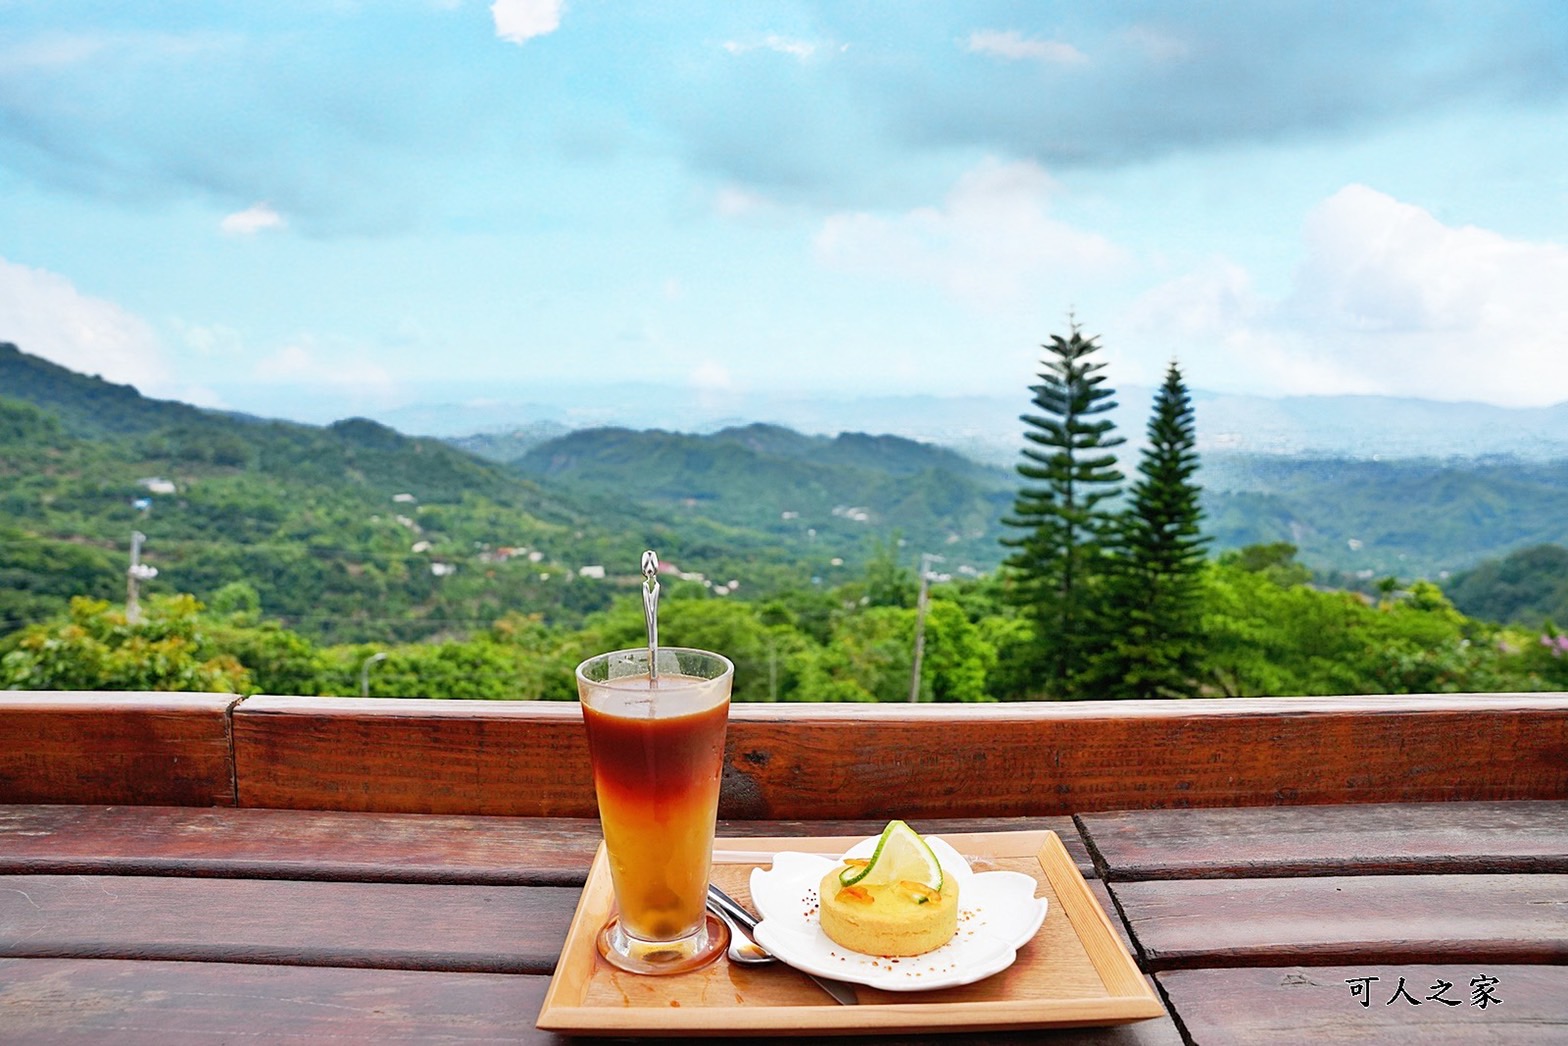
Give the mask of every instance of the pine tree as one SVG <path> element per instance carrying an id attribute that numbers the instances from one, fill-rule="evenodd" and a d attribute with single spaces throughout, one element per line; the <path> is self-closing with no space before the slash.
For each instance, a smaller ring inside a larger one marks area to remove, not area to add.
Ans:
<path id="1" fill-rule="evenodd" d="M 1082 683 L 1098 698 L 1196 697 L 1204 671 L 1205 649 L 1200 612 L 1202 575 L 1208 539 L 1201 535 L 1200 487 L 1193 481 L 1198 468 L 1194 411 L 1177 365 L 1173 361 L 1156 396 L 1138 469 L 1141 477 L 1132 487 L 1130 500 L 1121 517 L 1113 558 L 1109 561 L 1106 610 L 1116 627 L 1105 630 L 1108 641 L 1094 656 Z"/>
<path id="2" fill-rule="evenodd" d="M 1095 338 L 1084 339 L 1075 322 L 1067 339 L 1053 334 L 1041 366 L 1039 385 L 1030 386 L 1038 413 L 1022 414 L 1027 442 L 1017 469 L 1023 481 L 1006 525 L 1026 531 L 1021 537 L 1003 538 L 1003 544 L 1016 550 L 1005 563 L 1014 572 L 1013 599 L 1034 625 L 1036 640 L 1031 668 L 1052 698 L 1074 697 L 1075 680 L 1087 662 L 1087 653 L 1100 645 L 1094 603 L 1099 594 L 1103 546 L 1114 520 L 1102 503 L 1118 494 L 1122 477 L 1111 449 L 1122 443 L 1106 413 L 1114 409 L 1113 390 L 1104 387 L 1103 364 L 1089 359 L 1099 347 Z"/>

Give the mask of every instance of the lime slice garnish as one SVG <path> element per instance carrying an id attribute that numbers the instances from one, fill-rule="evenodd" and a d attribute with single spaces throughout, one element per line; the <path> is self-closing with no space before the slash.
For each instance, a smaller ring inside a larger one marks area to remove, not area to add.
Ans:
<path id="1" fill-rule="evenodd" d="M 940 892 L 943 884 L 942 869 L 933 852 L 922 837 L 900 819 L 889 823 L 879 838 L 869 863 L 861 867 L 850 866 L 840 873 L 840 882 L 846 886 L 855 884 L 878 885 L 894 883 L 904 880 L 925 885 Z"/>

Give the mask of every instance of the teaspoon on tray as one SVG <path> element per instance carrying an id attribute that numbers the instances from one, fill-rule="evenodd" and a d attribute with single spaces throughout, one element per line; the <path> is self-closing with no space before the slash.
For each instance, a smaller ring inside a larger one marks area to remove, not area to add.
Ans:
<path id="1" fill-rule="evenodd" d="M 749 931 L 757 925 L 757 918 L 717 886 L 710 883 L 708 891 L 709 907 L 730 925 L 733 948 L 737 923 L 747 931 L 742 936 L 750 942 Z M 825 991 L 836 1001 L 842 1004 L 854 1005 L 859 1002 L 854 987 L 850 984 L 806 972 L 807 977 Z M 759 952 L 773 959 L 772 955 L 752 942 Z M 737 962 L 758 963 L 756 959 L 736 959 Z"/>
<path id="2" fill-rule="evenodd" d="M 718 916 L 727 926 L 730 932 L 730 943 L 726 955 L 732 962 L 748 965 L 761 965 L 778 962 L 777 958 L 753 940 L 748 932 L 710 892 L 708 908 Z"/>

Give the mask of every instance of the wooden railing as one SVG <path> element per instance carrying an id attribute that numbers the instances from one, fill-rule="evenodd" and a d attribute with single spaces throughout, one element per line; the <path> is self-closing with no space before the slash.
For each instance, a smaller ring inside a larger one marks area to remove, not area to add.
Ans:
<path id="1" fill-rule="evenodd" d="M 720 814 L 727 819 L 1038 816 L 1108 810 L 1341 803 L 1568 798 L 1568 693 L 963 705 L 733 705 Z M 0 803 L 232 806 L 366 811 L 592 817 L 595 809 L 579 708 L 574 703 L 449 701 L 146 693 L 0 692 Z"/>

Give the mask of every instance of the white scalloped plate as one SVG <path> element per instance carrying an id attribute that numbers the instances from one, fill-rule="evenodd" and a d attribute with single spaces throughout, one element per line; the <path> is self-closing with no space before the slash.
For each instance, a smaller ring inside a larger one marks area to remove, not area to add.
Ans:
<path id="1" fill-rule="evenodd" d="M 821 878 L 840 861 L 819 855 L 793 852 L 777 853 L 770 869 L 756 868 L 751 875 L 750 892 L 761 917 L 755 935 L 757 941 L 789 965 L 806 972 L 890 991 L 920 991 L 974 983 L 1004 970 L 1015 961 L 1018 949 L 1032 938 L 1045 920 L 1047 900 L 1035 897 L 1037 883 L 1031 876 L 1009 871 L 973 872 L 964 858 L 941 838 L 926 838 L 944 871 L 959 881 L 959 928 L 953 940 L 934 951 L 912 957 L 888 958 L 851 951 L 831 941 L 822 930 L 817 912 L 817 891 Z M 877 837 L 869 837 L 849 849 L 844 857 L 867 857 L 873 852 Z"/>

